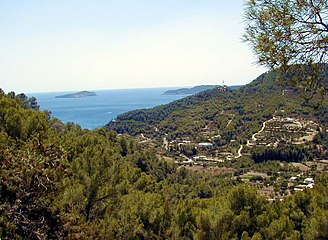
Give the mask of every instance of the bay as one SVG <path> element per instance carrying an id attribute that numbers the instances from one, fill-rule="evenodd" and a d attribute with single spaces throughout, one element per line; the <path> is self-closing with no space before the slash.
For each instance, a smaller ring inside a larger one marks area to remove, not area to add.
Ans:
<path id="1" fill-rule="evenodd" d="M 59 119 L 63 122 L 73 122 L 79 124 L 82 128 L 93 129 L 101 127 L 117 117 L 116 116 L 122 113 L 137 109 L 142 109 L 149 108 L 168 103 L 175 100 L 185 97 L 185 95 L 162 95 L 162 93 L 175 88 L 143 88 L 138 89 L 125 89 L 103 90 L 93 90 L 98 96 L 79 98 L 54 98 L 57 96 L 75 92 L 60 92 L 38 93 L 31 93 L 27 95 L 36 97 L 41 110 L 49 110 L 53 116 Z"/>

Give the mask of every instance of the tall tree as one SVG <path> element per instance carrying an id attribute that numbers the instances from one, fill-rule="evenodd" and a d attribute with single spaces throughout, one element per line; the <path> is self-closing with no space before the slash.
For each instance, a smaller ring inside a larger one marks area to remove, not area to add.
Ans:
<path id="1" fill-rule="evenodd" d="M 303 89 L 311 89 L 310 98 L 318 90 L 322 90 L 323 94 L 326 94 L 326 80 L 323 76 L 326 72 L 326 66 L 322 63 L 327 63 L 328 57 L 328 1 L 324 0 L 248 0 L 245 5 L 245 15 L 246 31 L 244 35 L 244 40 L 250 44 L 258 58 L 258 62 L 272 69 L 280 68 L 286 72 L 290 73 L 297 78 L 297 82 L 302 84 Z M 305 83 L 300 81 L 306 77 Z M 291 71 L 292 64 L 294 66 Z"/>

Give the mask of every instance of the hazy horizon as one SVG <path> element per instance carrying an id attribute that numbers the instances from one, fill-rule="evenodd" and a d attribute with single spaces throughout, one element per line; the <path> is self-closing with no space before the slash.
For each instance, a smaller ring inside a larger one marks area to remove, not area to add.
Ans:
<path id="1" fill-rule="evenodd" d="M 49 1 L 33 0 L 22 2 L 5 0 L 0 2 L 0 17 L 3 23 L 0 27 L 2 34 L 0 38 L 0 64 L 3 68 L 0 72 L 0 86 L 4 91 L 27 92 L 43 92 L 76 91 L 91 89 L 113 89 L 146 88 L 191 86 L 207 84 L 221 84 L 224 79 L 226 85 L 243 85 L 251 81 L 266 70 L 254 64 L 255 58 L 251 50 L 241 39 L 244 31 L 243 18 L 243 1 L 218 1 L 210 0 L 198 1 L 172 0 L 164 1 L 148 0 L 134 1 L 130 0 L 116 1 L 95 0 Z"/>
<path id="2" fill-rule="evenodd" d="M 188 86 L 169 86 L 147 87 L 141 87 L 123 88 L 117 88 L 99 89 L 82 89 L 76 90 L 72 89 L 68 90 L 50 91 L 45 91 L 35 92 L 37 91 L 31 92 L 22 92 L 26 94 L 43 93 L 71 93 L 83 91 L 101 91 L 120 90 L 124 90 L 143 89 L 173 89 L 188 88 L 192 88 L 196 86 L 207 85 L 222 85 L 222 83 L 220 84 L 203 84 Z M 240 84 L 238 85 L 227 85 L 228 87 L 231 86 L 242 86 L 247 84 Z M 21 92 L 16 92 L 16 94 L 19 93 Z M 9 91 L 4 91 L 7 92 Z"/>

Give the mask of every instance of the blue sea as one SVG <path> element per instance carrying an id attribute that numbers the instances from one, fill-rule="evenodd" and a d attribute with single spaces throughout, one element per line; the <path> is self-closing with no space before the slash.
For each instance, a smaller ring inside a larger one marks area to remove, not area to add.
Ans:
<path id="1" fill-rule="evenodd" d="M 32 93 L 27 95 L 36 97 L 41 109 L 51 111 L 52 115 L 64 122 L 73 122 L 79 124 L 82 128 L 93 129 L 103 126 L 120 114 L 126 112 L 137 109 L 151 108 L 160 105 L 179 99 L 186 96 L 180 95 L 162 95 L 162 93 L 175 88 L 148 88 L 144 89 L 130 89 L 108 90 L 92 90 L 98 95 L 96 96 L 80 98 L 54 98 L 57 96 L 74 92 L 62 92 L 40 93 Z"/>

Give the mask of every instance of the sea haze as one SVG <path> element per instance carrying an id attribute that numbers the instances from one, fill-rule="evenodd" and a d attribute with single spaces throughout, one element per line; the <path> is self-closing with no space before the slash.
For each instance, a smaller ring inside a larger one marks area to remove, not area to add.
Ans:
<path id="1" fill-rule="evenodd" d="M 56 96 L 74 92 L 62 92 L 40 93 L 31 93 L 27 96 L 35 96 L 40 106 L 41 110 L 47 110 L 51 111 L 52 115 L 64 122 L 73 122 L 79 124 L 82 128 L 94 129 L 103 126 L 119 114 L 136 109 L 150 108 L 158 105 L 165 104 L 184 97 L 187 95 L 162 95 L 165 91 L 170 90 L 175 88 L 147 88 L 145 89 L 129 89 L 107 90 L 95 90 L 96 96 L 80 98 L 55 98 Z"/>

